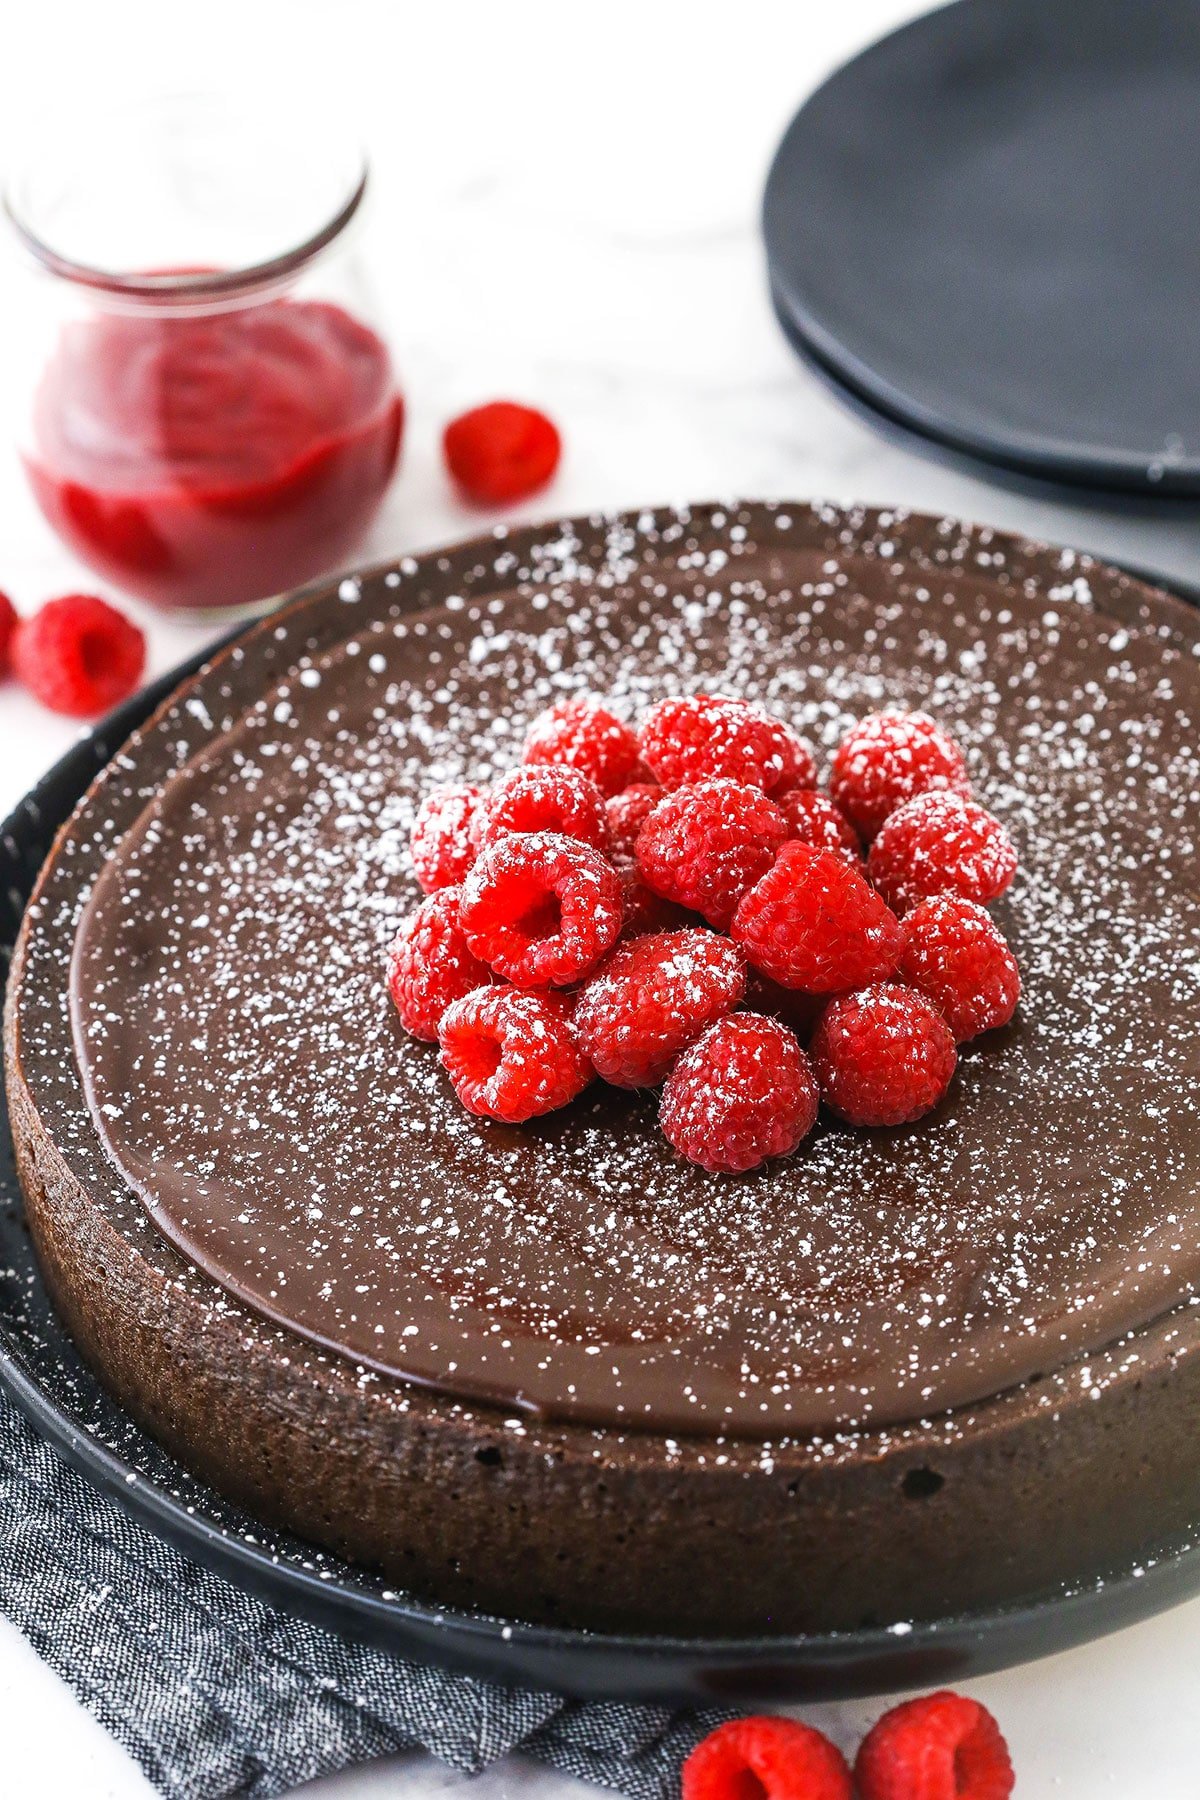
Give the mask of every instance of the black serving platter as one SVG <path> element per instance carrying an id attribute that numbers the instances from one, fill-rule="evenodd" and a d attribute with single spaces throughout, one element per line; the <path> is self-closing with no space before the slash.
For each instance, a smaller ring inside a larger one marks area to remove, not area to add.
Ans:
<path id="1" fill-rule="evenodd" d="M 954 1682 L 1066 1648 L 1133 1622 L 1200 1592 L 1200 1547 L 1165 1546 L 1136 1569 L 1113 1570 L 1110 1578 L 1042 1597 L 1029 1605 L 923 1623 L 904 1622 L 839 1634 L 726 1639 L 627 1636 L 550 1628 L 441 1608 L 390 1590 L 383 1580 L 258 1523 L 191 1476 L 116 1405 L 83 1362 L 53 1310 L 34 1257 L 14 1168 L 7 1108 L 0 1117 L 0 1385 L 58 1452 L 143 1525 L 200 1563 L 287 1612 L 406 1657 L 516 1685 L 550 1689 L 582 1697 L 640 1698 L 703 1703 L 842 1697 Z M 126 703 L 76 746 L 41 780 L 0 829 L 0 952 L 5 970 L 36 873 L 58 829 L 95 775 L 176 684 L 204 663 L 198 656 Z"/>
<path id="2" fill-rule="evenodd" d="M 1200 494 L 1200 242 L 1194 203 L 1200 180 L 1200 7 L 1188 0 L 957 0 L 893 32 L 836 72 L 799 110 L 780 145 L 767 182 L 763 221 L 773 294 L 785 322 L 849 390 L 931 442 L 1024 475 L 1100 491 L 1180 496 Z"/>

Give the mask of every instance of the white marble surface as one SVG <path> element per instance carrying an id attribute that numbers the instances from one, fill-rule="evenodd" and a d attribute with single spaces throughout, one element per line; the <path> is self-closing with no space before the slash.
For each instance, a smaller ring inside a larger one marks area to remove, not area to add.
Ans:
<path id="1" fill-rule="evenodd" d="M 482 521 L 450 496 L 437 459 L 440 424 L 461 406 L 505 392 L 545 403 L 561 421 L 568 449 L 559 481 L 538 512 L 734 494 L 833 495 L 957 512 L 1200 579 L 1200 524 L 1184 512 L 1167 519 L 1036 502 L 918 459 L 882 441 L 837 405 L 786 349 L 767 306 L 757 225 L 758 198 L 771 148 L 801 96 L 844 56 L 919 8 L 905 0 L 843 0 L 835 6 L 764 0 L 734 8 L 709 1 L 413 5 L 376 0 L 208 0 L 203 9 L 163 6 L 160 0 L 61 0 L 53 7 L 4 8 L 0 78 L 0 161 L 54 100 L 88 153 L 72 102 L 241 77 L 320 97 L 310 115 L 318 132 L 324 109 L 349 109 L 361 123 L 378 175 L 368 251 L 411 405 L 404 467 L 366 551 L 383 555 L 465 535 Z M 975 1684 L 1011 1737 L 1023 1800 L 1194 1800 L 1200 1788 L 1200 1708 L 1195 1701 L 1200 1602 L 1084 1650 Z M 151 1788 L 12 1628 L 0 1621 L 1 1793 L 53 1800 L 144 1800 Z M 22 608 L 89 577 L 60 549 L 36 514 L 8 450 L 17 429 L 0 386 L 0 583 Z M 73 726 L 50 717 L 10 686 L 0 689 L 0 811 L 6 809 L 72 740 Z M 314 1800 L 429 1794 L 458 1780 L 425 1758 L 411 1757 L 314 1785 Z M 475 1783 L 476 1800 L 564 1800 L 583 1789 L 514 1760 Z M 205 631 L 142 612 L 156 672 L 202 641 Z M 808 1708 L 849 1747 L 877 1706 Z M 0 337 L 11 324 L 9 271 L 0 263 Z"/>

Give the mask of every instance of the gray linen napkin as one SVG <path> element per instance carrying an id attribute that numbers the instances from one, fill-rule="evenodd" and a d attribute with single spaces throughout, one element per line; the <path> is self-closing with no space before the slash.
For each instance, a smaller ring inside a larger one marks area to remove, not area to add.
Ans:
<path id="1" fill-rule="evenodd" d="M 665 1800 L 677 1791 L 679 1764 L 693 1746 L 726 1712 L 672 1712 L 668 1707 L 572 1702 L 554 1694 L 517 1691 L 414 1664 L 346 1641 L 273 1609 L 188 1560 L 122 1512 L 56 1456 L 11 1405 L 0 1400 L 0 1607 L 170 1800 L 268 1800 L 320 1775 L 406 1748 L 421 1747 L 463 1772 L 476 1772 L 518 1747 L 565 1772 L 640 1800 Z"/>

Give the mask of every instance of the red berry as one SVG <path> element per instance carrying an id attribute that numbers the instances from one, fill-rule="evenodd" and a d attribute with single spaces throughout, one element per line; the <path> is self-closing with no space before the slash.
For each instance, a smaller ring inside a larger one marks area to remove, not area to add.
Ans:
<path id="1" fill-rule="evenodd" d="M 90 717 L 114 706 L 137 688 L 145 664 L 145 639 L 141 630 L 105 601 L 93 595 L 71 594 L 47 602 L 35 615 L 18 623 L 12 640 L 11 659 L 14 673 L 35 696 L 51 710 L 74 717 Z"/>
<path id="2" fill-rule="evenodd" d="M 896 975 L 925 995 L 939 1009 L 959 1044 L 1010 1022 L 1020 995 L 1020 976 L 1014 953 L 986 911 L 975 902 L 952 895 L 941 895 L 920 902 L 904 919 L 905 947 Z"/>
<path id="3" fill-rule="evenodd" d="M 561 436 L 552 421 L 540 411 L 511 401 L 494 401 L 465 412 L 446 425 L 442 442 L 448 469 L 464 495 L 474 502 L 487 505 L 501 504 L 524 498 L 545 486 L 555 473 L 561 454 Z"/>
<path id="4" fill-rule="evenodd" d="M 682 1765 L 682 1800 L 853 1800 L 850 1769 L 839 1750 L 820 1732 L 797 1721 L 767 1716 L 751 1716 L 726 1722 L 708 1735 Z"/>
<path id="5" fill-rule="evenodd" d="M 586 1088 L 593 1073 L 575 1038 L 571 1023 L 571 1005 L 567 996 L 531 993 L 504 986 L 480 987 L 450 1005 L 442 1017 L 439 1035 L 441 1058 L 457 1095 L 469 1112 L 515 1124 L 566 1105 Z"/>
<path id="6" fill-rule="evenodd" d="M 796 840 L 783 845 L 772 868 L 742 899 L 733 920 L 732 934 L 754 967 L 782 985 L 809 993 L 834 993 L 865 985 L 893 972 L 904 944 L 900 924 L 862 875 L 839 851 L 817 850 Z"/>
<path id="7" fill-rule="evenodd" d="M 827 796 L 814 789 L 799 788 L 777 797 L 776 803 L 787 822 L 792 837 L 813 847 L 845 852 L 857 863 L 861 860 L 862 850 L 859 838 L 846 817 Z"/>
<path id="8" fill-rule="evenodd" d="M 1003 825 L 984 808 L 960 794 L 934 790 L 914 798 L 889 817 L 869 850 L 868 873 L 878 890 L 899 913 L 936 894 L 953 893 L 985 905 L 1008 889 L 1017 866 L 1017 852 Z"/>
<path id="9" fill-rule="evenodd" d="M 500 975 L 522 988 L 565 987 L 583 978 L 616 942 L 624 919 L 621 880 L 613 867 L 594 847 L 557 833 L 540 832 L 504 836 L 481 854 L 462 889 L 461 922 L 470 948 Z"/>
<path id="10" fill-rule="evenodd" d="M 854 1126 L 889 1126 L 911 1122 L 931 1110 L 945 1094 L 955 1073 L 957 1054 L 952 1032 L 932 1004 L 915 990 L 897 985 L 878 985 L 834 999 L 825 1010 L 810 1043 L 809 1053 L 823 1098 L 833 1111 Z"/>
<path id="11" fill-rule="evenodd" d="M 653 707 L 642 722 L 639 739 L 642 758 L 663 787 L 673 788 L 712 776 L 721 776 L 771 792 L 816 784 L 815 762 L 807 745 L 783 723 L 766 712 L 737 698 L 703 695 L 665 699 Z"/>
<path id="12" fill-rule="evenodd" d="M 629 726 L 593 699 L 575 698 L 562 700 L 535 718 L 525 739 L 524 760 L 527 764 L 555 764 L 571 766 L 591 778 L 604 795 L 615 795 L 634 781 L 639 762 L 637 737 Z"/>
<path id="13" fill-rule="evenodd" d="M 477 854 L 476 840 L 483 823 L 486 797 L 480 788 L 466 784 L 452 784 L 435 790 L 422 801 L 413 824 L 410 842 L 411 855 L 418 882 L 424 891 L 430 892 L 461 883 L 472 867 Z"/>
<path id="14" fill-rule="evenodd" d="M 679 1154 L 712 1172 L 743 1172 L 758 1166 L 767 1159 L 790 1155 L 815 1124 L 819 1105 L 818 1088 L 797 1038 L 775 1019 L 741 1011 L 718 1021 L 682 1054 L 665 1080 L 659 1118 L 665 1136 Z"/>
<path id="15" fill-rule="evenodd" d="M 962 753 L 952 737 L 934 719 L 921 712 L 888 711 L 870 715 L 851 728 L 837 749 L 831 771 L 830 783 L 833 800 L 866 840 L 874 836 L 891 812 L 918 793 L 940 789 L 969 792 L 969 779 Z"/>
<path id="16" fill-rule="evenodd" d="M 605 852 L 608 848 L 608 828 L 603 796 L 589 777 L 570 767 L 551 765 L 521 766 L 502 779 L 489 796 L 477 835 L 478 850 L 486 849 L 507 835 L 518 833 L 551 832 L 577 839 Z"/>
<path id="17" fill-rule="evenodd" d="M 613 852 L 632 857 L 642 824 L 663 796 L 664 790 L 655 782 L 636 782 L 609 798 L 606 803 L 607 820 Z"/>
<path id="18" fill-rule="evenodd" d="M 857 1756 L 854 1773 L 860 1800 L 1007 1800 L 1014 1790 L 1014 1774 L 1007 1746 L 992 1715 L 978 1702 L 945 1690 L 901 1704 L 884 1714 L 864 1739 Z"/>
<path id="19" fill-rule="evenodd" d="M 620 946 L 584 987 L 576 1002 L 575 1027 L 581 1044 L 601 1077 L 618 1087 L 653 1086 L 664 1079 L 678 1055 L 708 1027 L 740 1003 L 745 987 L 745 964 L 740 951 L 730 941 L 697 927 L 642 937 Z"/>
<path id="20" fill-rule="evenodd" d="M 795 1034 L 802 1044 L 807 1044 L 828 1001 L 828 995 L 807 993 L 784 987 L 752 968 L 748 972 L 745 1001 L 750 1010 L 777 1018 Z"/>
<path id="21" fill-rule="evenodd" d="M 456 887 L 444 887 L 424 901 L 402 921 L 388 955 L 388 988 L 403 1026 L 412 1036 L 435 1042 L 442 1014 L 452 1002 L 491 980 L 489 968 L 472 954 L 462 930 L 459 911 L 460 893 Z"/>
<path id="22" fill-rule="evenodd" d="M 9 596 L 0 590 L 0 677 L 9 673 L 12 640 L 18 621 L 18 616 Z"/>
<path id="23" fill-rule="evenodd" d="M 653 891 L 641 880 L 636 866 L 619 857 L 614 863 L 622 884 L 624 915 L 621 939 L 630 939 L 652 933 L 659 933 L 688 925 L 694 922 L 686 910 Z"/>
<path id="24" fill-rule="evenodd" d="M 712 778 L 675 789 L 664 797 L 645 820 L 637 840 L 636 855 L 642 878 L 654 891 L 703 916 L 713 925 L 727 929 L 743 893 L 765 874 L 789 834 L 783 814 L 761 790 L 724 778 Z"/>

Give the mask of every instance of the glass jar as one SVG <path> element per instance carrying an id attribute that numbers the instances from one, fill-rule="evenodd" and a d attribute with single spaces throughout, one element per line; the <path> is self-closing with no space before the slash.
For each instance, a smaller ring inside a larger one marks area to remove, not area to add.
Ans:
<path id="1" fill-rule="evenodd" d="M 113 584 L 168 610 L 248 609 L 345 564 L 378 507 L 396 466 L 404 407 L 352 245 L 367 185 L 366 162 L 329 124 L 295 108 L 287 117 L 225 98 L 192 97 L 129 108 L 100 135 L 47 136 L 5 188 L 4 205 L 25 254 L 25 302 L 10 328 L 18 351 L 17 417 L 24 420 L 20 453 L 37 501 L 50 524 L 77 555 Z"/>

